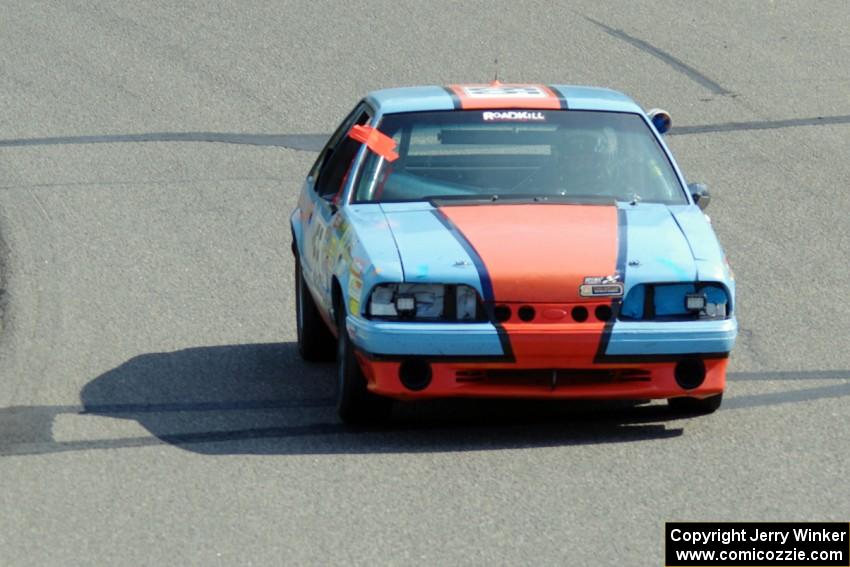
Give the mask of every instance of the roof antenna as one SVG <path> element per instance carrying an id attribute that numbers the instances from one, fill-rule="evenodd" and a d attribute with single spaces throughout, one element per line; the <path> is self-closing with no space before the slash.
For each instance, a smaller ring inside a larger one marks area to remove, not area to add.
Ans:
<path id="1" fill-rule="evenodd" d="M 499 80 L 499 59 L 498 54 L 497 54 L 494 60 L 495 70 L 493 83 L 492 81 L 493 86 L 494 85 L 499 85 L 501 84 Z"/>

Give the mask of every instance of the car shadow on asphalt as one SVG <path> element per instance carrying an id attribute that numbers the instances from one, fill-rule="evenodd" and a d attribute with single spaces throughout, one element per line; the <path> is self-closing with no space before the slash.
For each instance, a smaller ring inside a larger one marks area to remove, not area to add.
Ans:
<path id="1" fill-rule="evenodd" d="M 86 444 L 89 449 L 167 443 L 205 454 L 273 453 L 288 454 L 427 452 L 487 450 L 547 446 L 632 442 L 681 436 L 682 428 L 667 426 L 672 417 L 663 406 L 635 406 L 629 403 L 547 402 L 520 400 L 481 400 L 459 399 L 397 404 L 392 421 L 383 427 L 358 428 L 341 425 L 334 410 L 335 370 L 334 364 L 307 364 L 300 360 L 294 343 L 275 343 L 200 347 L 137 356 L 92 380 L 81 390 L 82 414 L 135 420 L 153 435 L 151 444 L 141 439 L 103 439 Z"/>
<path id="2" fill-rule="evenodd" d="M 446 400 L 399 405 L 391 423 L 381 428 L 348 428 L 337 421 L 334 405 L 334 368 L 332 364 L 314 365 L 302 363 L 292 343 L 200 347 L 137 356 L 92 380 L 81 390 L 82 405 L 37 405 L 0 407 L 0 457 L 169 445 L 204 454 L 300 454 L 450 452 L 651 441 L 679 437 L 691 416 L 671 414 L 663 404 L 640 405 L 594 402 L 534 402 L 518 400 Z M 729 398 L 722 408 L 733 411 L 850 397 L 850 370 L 771 371 L 730 373 L 731 381 L 799 382 L 814 381 L 812 386 L 778 390 L 760 389 Z"/>

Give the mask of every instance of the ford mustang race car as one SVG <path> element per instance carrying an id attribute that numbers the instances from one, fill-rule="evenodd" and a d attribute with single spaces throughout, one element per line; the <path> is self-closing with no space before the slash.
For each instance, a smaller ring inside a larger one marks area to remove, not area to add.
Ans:
<path id="1" fill-rule="evenodd" d="M 737 332 L 733 275 L 703 209 L 710 199 L 704 184 L 688 185 L 661 136 L 671 125 L 664 111 L 645 112 L 627 96 L 607 89 L 554 85 L 492 84 L 398 88 L 372 92 L 359 103 L 330 138 L 309 173 L 292 217 L 298 346 L 305 360 L 337 359 L 338 370 L 338 411 L 344 422 L 373 422 L 388 417 L 392 401 L 442 397 L 487 397 L 664 400 L 682 412 L 707 413 L 720 407 L 728 362 Z"/>

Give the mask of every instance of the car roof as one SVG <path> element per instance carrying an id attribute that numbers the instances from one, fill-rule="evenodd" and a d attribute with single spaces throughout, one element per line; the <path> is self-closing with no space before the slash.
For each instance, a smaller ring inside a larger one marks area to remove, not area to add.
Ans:
<path id="1" fill-rule="evenodd" d="M 522 84 L 515 83 L 505 84 L 495 81 L 488 84 L 464 84 L 444 86 L 418 86 L 384 89 L 371 92 L 365 99 L 381 114 L 411 112 L 492 108 L 538 109 L 547 108 L 578 110 L 591 110 L 642 113 L 641 109 L 632 99 L 620 92 L 605 88 L 585 86 L 560 85 Z"/>

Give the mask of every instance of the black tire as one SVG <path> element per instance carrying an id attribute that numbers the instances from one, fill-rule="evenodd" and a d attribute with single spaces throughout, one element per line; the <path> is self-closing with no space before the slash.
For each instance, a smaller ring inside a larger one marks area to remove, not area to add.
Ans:
<path id="1" fill-rule="evenodd" d="M 690 397 L 686 397 L 672 398 L 668 399 L 669 408 L 676 413 L 700 415 L 709 414 L 714 412 L 719 409 L 722 403 L 723 395 L 722 393 L 702 399 Z"/>
<path id="2" fill-rule="evenodd" d="M 337 400 L 337 409 L 340 419 L 345 423 L 352 425 L 372 425 L 384 423 L 389 419 L 392 410 L 393 400 L 371 393 L 367 387 L 367 382 L 354 352 L 354 348 L 345 327 L 346 312 L 344 306 L 337 306 L 338 335 L 337 344 L 338 385 Z"/>
<path id="3" fill-rule="evenodd" d="M 295 289 L 296 303 L 296 322 L 299 353 L 304 360 L 313 362 L 333 360 L 336 351 L 334 337 L 321 317 L 313 298 L 306 286 L 300 262 L 296 257 Z"/>

